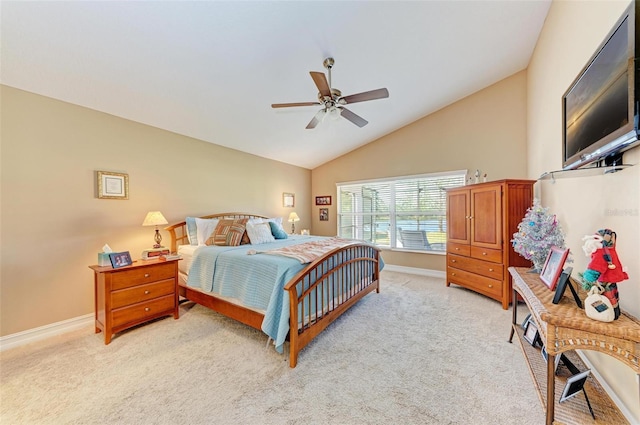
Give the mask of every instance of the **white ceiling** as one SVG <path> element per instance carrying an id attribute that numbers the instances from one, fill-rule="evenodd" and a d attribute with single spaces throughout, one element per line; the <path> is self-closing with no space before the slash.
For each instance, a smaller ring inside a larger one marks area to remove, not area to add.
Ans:
<path id="1" fill-rule="evenodd" d="M 121 1 L 16 2 L 1 1 L 1 83 L 202 140 L 310 169 L 374 140 L 527 67 L 551 0 L 453 1 L 213 1 L 129 2 Z M 349 105 L 349 109 L 370 122 L 362 129 L 342 118 L 337 121 L 326 120 L 313 130 L 304 129 L 320 106 L 272 109 L 271 103 L 308 102 L 317 100 L 317 90 L 308 71 L 326 71 L 321 63 L 330 56 L 336 59 L 332 72 L 333 86 L 347 95 L 384 87 L 389 88 L 390 98 Z"/>

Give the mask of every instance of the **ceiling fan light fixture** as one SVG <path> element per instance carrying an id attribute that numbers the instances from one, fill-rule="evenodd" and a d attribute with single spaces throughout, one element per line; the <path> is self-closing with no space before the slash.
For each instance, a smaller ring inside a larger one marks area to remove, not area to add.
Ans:
<path id="1" fill-rule="evenodd" d="M 335 106 L 331 106 L 328 110 L 328 114 L 330 119 L 334 121 L 338 120 L 341 116 L 341 111 Z"/>

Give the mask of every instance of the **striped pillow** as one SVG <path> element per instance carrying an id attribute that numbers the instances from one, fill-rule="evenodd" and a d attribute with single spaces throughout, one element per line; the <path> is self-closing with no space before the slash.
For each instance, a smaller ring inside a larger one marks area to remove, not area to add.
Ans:
<path id="1" fill-rule="evenodd" d="M 245 232 L 245 228 L 247 220 L 248 219 L 244 218 L 242 219 L 224 219 L 219 221 L 213 233 L 209 237 L 206 242 L 206 245 L 227 246 L 239 246 Z"/>

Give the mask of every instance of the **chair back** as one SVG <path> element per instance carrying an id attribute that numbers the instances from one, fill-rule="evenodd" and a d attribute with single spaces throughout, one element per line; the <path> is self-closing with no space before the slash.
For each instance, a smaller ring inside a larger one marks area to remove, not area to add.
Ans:
<path id="1" fill-rule="evenodd" d="M 399 229 L 400 240 L 404 248 L 414 249 L 427 250 L 431 248 L 427 238 L 426 231 L 422 230 L 407 230 Z"/>

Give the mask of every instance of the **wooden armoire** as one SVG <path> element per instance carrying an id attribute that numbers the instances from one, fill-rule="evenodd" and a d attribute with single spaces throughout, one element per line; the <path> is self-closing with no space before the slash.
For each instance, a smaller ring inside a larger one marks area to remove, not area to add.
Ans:
<path id="1" fill-rule="evenodd" d="M 507 269 L 511 266 L 528 267 L 532 264 L 514 251 L 511 241 L 519 225 L 533 201 L 533 186 L 536 181 L 508 179 L 470 185 L 447 190 L 447 275 L 446 285 L 454 284 L 462 286 L 501 302 L 504 309 L 508 308 L 512 295 L 511 276 Z"/>

